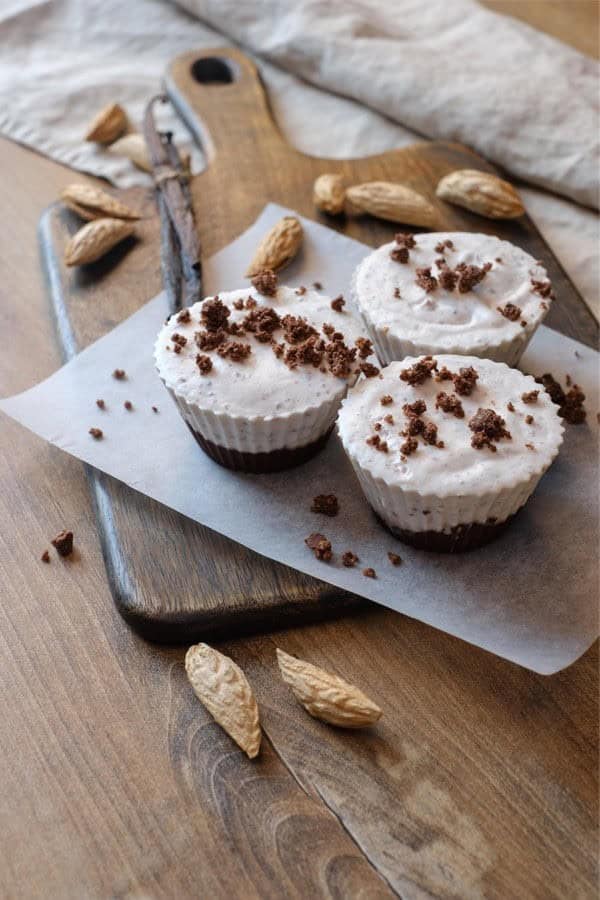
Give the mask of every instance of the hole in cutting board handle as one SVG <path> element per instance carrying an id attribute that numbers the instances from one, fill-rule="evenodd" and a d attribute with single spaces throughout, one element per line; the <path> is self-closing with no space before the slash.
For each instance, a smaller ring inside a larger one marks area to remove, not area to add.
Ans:
<path id="1" fill-rule="evenodd" d="M 230 61 L 217 57 L 204 57 L 196 60 L 191 67 L 191 74 L 195 81 L 202 84 L 229 84 L 235 81 L 235 73 Z"/>

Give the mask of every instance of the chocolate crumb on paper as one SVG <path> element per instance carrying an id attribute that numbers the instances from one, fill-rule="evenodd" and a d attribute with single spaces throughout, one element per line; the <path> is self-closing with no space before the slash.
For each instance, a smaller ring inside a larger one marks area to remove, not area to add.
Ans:
<path id="1" fill-rule="evenodd" d="M 331 308 L 338 313 L 342 313 L 345 302 L 343 295 L 339 295 L 331 301 Z"/>
<path id="2" fill-rule="evenodd" d="M 313 551 L 316 558 L 322 561 L 330 561 L 332 557 L 332 546 L 330 541 L 323 535 L 319 533 L 311 533 L 305 540 L 305 544 Z"/>
<path id="3" fill-rule="evenodd" d="M 318 291 L 320 291 L 324 288 L 321 282 L 317 281 L 314 282 L 313 283 L 313 288 Z"/>
<path id="4" fill-rule="evenodd" d="M 151 408 L 153 413 L 158 413 L 158 407 L 153 405 Z"/>
<path id="5" fill-rule="evenodd" d="M 342 555 L 342 565 L 348 568 L 354 567 L 359 560 L 359 558 L 353 551 L 347 550 Z"/>
<path id="6" fill-rule="evenodd" d="M 507 407 L 508 411 L 513 412 L 515 411 L 515 408 L 513 402 L 512 404 L 512 400 L 507 403 Z"/>
<path id="7" fill-rule="evenodd" d="M 565 392 L 558 381 L 548 372 L 543 375 L 535 379 L 537 383 L 541 384 L 549 395 L 552 401 L 559 406 L 558 413 L 568 424 L 583 424 L 586 420 L 587 413 L 584 405 L 585 395 L 577 384 L 573 384 L 567 392 Z"/>
<path id="8" fill-rule="evenodd" d="M 131 401 L 128 400 L 124 402 L 124 408 L 128 411 L 132 411 L 133 409 L 133 405 Z"/>
<path id="9" fill-rule="evenodd" d="M 103 438 L 103 432 L 100 428 L 94 427 L 89 428 L 89 433 L 94 439 L 99 440 Z"/>
<path id="10" fill-rule="evenodd" d="M 101 398 L 96 400 L 96 404 L 99 409 L 103 410 L 106 408 L 105 401 Z"/>
<path id="11" fill-rule="evenodd" d="M 126 374 L 125 370 L 116 367 L 111 376 L 117 380 L 123 380 L 127 377 Z"/>
<path id="12" fill-rule="evenodd" d="M 366 577 L 374 579 L 377 577 L 376 574 L 375 570 L 371 567 L 367 567 L 362 570 L 362 575 Z"/>
<path id="13" fill-rule="evenodd" d="M 55 538 L 51 540 L 52 545 L 60 556 L 65 557 L 69 556 L 73 550 L 73 532 L 65 529 L 58 533 Z"/>
<path id="14" fill-rule="evenodd" d="M 334 494 L 322 494 L 314 497 L 310 508 L 312 512 L 323 514 L 330 517 L 336 517 L 339 511 L 339 502 L 337 496 Z"/>
<path id="15" fill-rule="evenodd" d="M 46 548 L 41 556 L 41 561 L 45 563 L 50 563 L 50 556 L 49 552 Z"/>
<path id="16" fill-rule="evenodd" d="M 401 557 L 396 553 L 392 551 L 388 551 L 388 558 L 393 566 L 399 566 L 402 561 Z"/>

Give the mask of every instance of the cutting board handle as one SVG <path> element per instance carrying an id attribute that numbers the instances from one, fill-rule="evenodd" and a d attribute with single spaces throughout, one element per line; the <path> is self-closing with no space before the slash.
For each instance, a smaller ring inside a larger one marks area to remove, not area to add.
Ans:
<path id="1" fill-rule="evenodd" d="M 289 152 L 289 148 L 279 132 L 272 116 L 266 93 L 255 65 L 245 54 L 233 47 L 219 47 L 189 52 L 176 58 L 170 66 L 165 77 L 165 88 L 176 109 L 202 147 L 210 164 L 218 157 L 220 149 L 236 140 L 243 122 L 243 144 L 256 141 L 262 148 L 271 148 L 271 152 Z"/>

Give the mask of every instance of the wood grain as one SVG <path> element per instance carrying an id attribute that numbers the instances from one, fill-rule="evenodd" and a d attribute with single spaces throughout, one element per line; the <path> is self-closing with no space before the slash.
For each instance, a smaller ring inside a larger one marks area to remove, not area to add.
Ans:
<path id="1" fill-rule="evenodd" d="M 431 141 L 368 158 L 353 160 L 324 160 L 300 154 L 283 139 L 270 114 L 267 98 L 253 63 L 239 51 L 229 48 L 189 53 L 175 61 L 167 77 L 168 92 L 209 157 L 206 170 L 192 179 L 191 188 L 204 258 L 211 255 L 246 229 L 271 199 L 374 246 L 390 239 L 397 227 L 370 217 L 334 218 L 316 211 L 312 202 L 312 185 L 317 175 L 326 171 L 339 172 L 349 184 L 373 180 L 401 181 L 425 195 L 436 209 L 438 230 L 476 230 L 494 233 L 522 246 L 546 264 L 559 297 L 548 323 L 573 336 L 595 345 L 598 325 L 528 217 L 507 222 L 491 221 L 440 201 L 434 194 L 439 178 L 457 167 L 491 168 L 485 161 L 460 145 Z M 88 470 L 96 506 L 103 511 L 100 533 L 112 591 L 123 617 L 144 636 L 159 641 L 210 639 L 335 615 L 360 604 L 358 598 L 265 559 L 155 503 L 145 500 L 127 487 Z M 81 348 L 131 313 L 149 297 L 158 279 L 158 225 L 150 195 L 139 190 L 122 193 L 123 200 L 143 213 L 138 242 L 122 246 L 95 265 L 73 272 L 62 265 L 63 248 L 79 220 L 71 213 L 55 206 L 43 221 L 44 248 L 59 326 Z M 215 67 L 214 59 L 232 79 L 226 84 L 198 84 L 193 77 L 199 62 Z M 157 405 L 169 402 L 157 379 Z"/>
<path id="2" fill-rule="evenodd" d="M 183 651 L 149 646 L 134 636 L 116 613 L 110 597 L 82 466 L 4 418 L 0 427 L 0 749 L 0 896 L 10 898 L 129 898 L 370 897 L 400 895 L 409 900 L 436 897 L 592 898 L 597 897 L 598 645 L 573 666 L 550 679 L 531 674 L 418 623 L 375 608 L 362 617 L 222 646 L 243 666 L 256 689 L 267 733 L 265 759 L 256 767 L 241 758 L 198 706 L 183 676 Z M 0 201 L 12 218 L 0 244 L 0 329 L 9 336 L 0 355 L 1 393 L 17 392 L 51 373 L 60 362 L 38 263 L 35 230 L 40 213 L 74 177 L 72 172 L 0 139 Z M 275 643 L 355 681 L 384 706 L 384 718 L 372 734 L 344 736 L 306 718 L 272 676 Z M 79 556 L 72 564 L 53 559 L 48 568 L 37 557 L 63 525 L 74 527 Z M 577 4 L 567 3 L 564 39 L 577 19 Z"/>

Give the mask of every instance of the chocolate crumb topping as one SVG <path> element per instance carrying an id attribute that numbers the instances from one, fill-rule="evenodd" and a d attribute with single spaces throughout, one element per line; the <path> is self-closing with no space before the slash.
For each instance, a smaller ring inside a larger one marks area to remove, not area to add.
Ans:
<path id="1" fill-rule="evenodd" d="M 443 448 L 444 445 L 442 441 L 438 441 L 438 430 L 437 425 L 432 422 L 428 422 L 424 427 L 422 434 L 423 439 L 426 444 Z"/>
<path id="2" fill-rule="evenodd" d="M 388 550 L 388 558 L 390 562 L 393 566 L 399 566 L 402 561 L 401 557 L 396 553 Z"/>
<path id="3" fill-rule="evenodd" d="M 335 377 L 346 378 L 351 374 L 352 368 L 352 364 L 356 357 L 356 348 L 348 348 L 343 342 L 333 341 L 326 345 L 325 350 L 328 364 L 331 372 Z"/>
<path id="4" fill-rule="evenodd" d="M 444 242 L 441 241 L 436 244 L 434 248 L 436 253 L 443 254 L 445 253 L 446 247 Z"/>
<path id="5" fill-rule="evenodd" d="M 274 331 L 281 327 L 281 320 L 276 310 L 271 307 L 265 307 L 250 311 L 245 317 L 242 324 L 245 330 L 253 334 L 259 342 L 266 343 L 270 342 Z"/>
<path id="6" fill-rule="evenodd" d="M 241 311 L 244 307 L 244 299 L 242 298 L 237 298 L 237 299 L 233 301 L 233 306 L 236 310 Z"/>
<path id="7" fill-rule="evenodd" d="M 437 369 L 437 362 L 432 356 L 426 356 L 419 360 L 412 366 L 400 371 L 400 379 L 413 386 L 424 383 L 428 378 L 432 377 L 432 373 Z"/>
<path id="8" fill-rule="evenodd" d="M 532 451 L 535 451 L 535 445 L 531 443 L 527 443 L 526 442 L 525 447 Z"/>
<path id="9" fill-rule="evenodd" d="M 311 533 L 305 540 L 305 544 L 313 551 L 316 558 L 322 561 L 330 561 L 332 557 L 332 546 L 330 541 L 323 535 L 319 533 Z"/>
<path id="10" fill-rule="evenodd" d="M 50 542 L 60 556 L 65 557 L 69 556 L 73 550 L 73 532 L 69 530 L 63 530 Z"/>
<path id="11" fill-rule="evenodd" d="M 436 382 L 441 382 L 451 380 L 453 380 L 453 374 L 446 366 L 442 366 L 442 367 L 437 373 L 435 377 Z"/>
<path id="12" fill-rule="evenodd" d="M 445 392 L 439 392 L 436 398 L 436 408 L 448 413 L 452 413 L 457 418 L 464 418 L 464 410 L 460 399 L 454 394 L 448 394 Z"/>
<path id="13" fill-rule="evenodd" d="M 532 391 L 521 394 L 521 399 L 524 403 L 529 404 L 533 404 L 537 402 L 539 394 L 539 390 L 532 390 Z"/>
<path id="14" fill-rule="evenodd" d="M 332 324 L 328 323 L 324 323 L 322 327 L 322 331 L 327 337 L 331 338 L 332 336 L 335 332 L 335 328 Z"/>
<path id="15" fill-rule="evenodd" d="M 337 496 L 334 494 L 322 494 L 314 497 L 310 508 L 312 512 L 325 515 L 331 517 L 337 516 L 339 509 L 339 504 Z"/>
<path id="16" fill-rule="evenodd" d="M 330 304 L 332 309 L 337 312 L 341 313 L 345 304 L 345 299 L 344 301 L 343 295 L 339 295 L 339 296 L 333 299 Z"/>
<path id="17" fill-rule="evenodd" d="M 388 445 L 386 441 L 382 441 L 379 434 L 375 434 L 366 439 L 366 443 L 371 446 L 378 451 L 384 453 L 388 453 Z"/>
<path id="18" fill-rule="evenodd" d="M 257 274 L 251 279 L 251 283 L 260 294 L 267 296 L 273 296 L 276 294 L 278 285 L 278 277 L 271 269 L 265 269 Z"/>
<path id="19" fill-rule="evenodd" d="M 573 384 L 572 379 L 570 375 L 571 374 L 566 374 L 565 379 L 566 386 L 569 387 Z"/>
<path id="20" fill-rule="evenodd" d="M 201 310 L 201 322 L 209 333 L 216 333 L 227 328 L 228 320 L 230 313 L 229 308 L 222 302 L 217 295 L 213 298 L 203 302 Z"/>
<path id="21" fill-rule="evenodd" d="M 103 432 L 100 428 L 94 427 L 93 427 L 89 429 L 89 433 L 94 439 L 99 440 L 103 438 Z"/>
<path id="22" fill-rule="evenodd" d="M 526 424 L 533 424 L 534 422 L 534 417 L 530 414 L 526 416 L 525 419 Z"/>
<path id="23" fill-rule="evenodd" d="M 394 298 L 399 299 L 401 298 L 401 293 L 399 287 L 396 287 L 394 290 Z"/>
<path id="24" fill-rule="evenodd" d="M 131 401 L 128 400 L 124 402 L 124 408 L 128 411 L 132 411 L 133 409 L 133 405 Z"/>
<path id="25" fill-rule="evenodd" d="M 394 419 L 393 415 L 389 414 L 387 414 L 384 418 L 385 422 L 390 425 L 394 425 Z"/>
<path id="26" fill-rule="evenodd" d="M 221 329 L 215 332 L 203 331 L 194 332 L 194 340 L 199 350 L 211 351 L 216 349 L 228 339 L 227 333 Z"/>
<path id="27" fill-rule="evenodd" d="M 405 415 L 410 418 L 411 417 L 419 416 L 427 410 L 426 402 L 422 399 L 418 399 L 410 404 L 404 404 L 402 408 Z"/>
<path id="28" fill-rule="evenodd" d="M 440 261 L 438 261 L 439 274 L 438 275 L 440 286 L 444 289 L 451 292 L 455 289 L 458 279 L 456 272 L 449 268 L 444 259 Z"/>
<path id="29" fill-rule="evenodd" d="M 373 427 L 376 432 L 377 432 L 381 431 L 382 425 L 382 423 L 380 422 L 376 422 Z"/>
<path id="30" fill-rule="evenodd" d="M 295 291 L 295 295 L 301 296 L 305 295 L 307 290 L 305 286 L 304 285 L 300 285 Z"/>
<path id="31" fill-rule="evenodd" d="M 416 284 L 428 293 L 434 291 L 438 285 L 437 279 L 432 275 L 430 267 L 420 267 L 416 269 Z"/>
<path id="32" fill-rule="evenodd" d="M 496 257 L 495 260 L 496 263 L 501 264 L 503 263 L 503 261 L 501 257 Z"/>
<path id="33" fill-rule="evenodd" d="M 392 249 L 390 253 L 390 257 L 392 260 L 402 264 L 407 264 L 409 261 L 409 251 L 406 247 L 402 246 L 403 247 L 397 247 Z"/>
<path id="34" fill-rule="evenodd" d="M 47 549 L 42 553 L 41 557 L 41 561 L 45 563 L 50 563 L 50 555 L 48 550 Z"/>
<path id="35" fill-rule="evenodd" d="M 531 281 L 532 291 L 536 293 L 543 298 L 553 298 L 552 286 L 550 281 L 542 281 L 536 280 L 532 278 Z"/>
<path id="36" fill-rule="evenodd" d="M 454 250 L 455 248 L 452 240 L 448 239 L 447 238 L 444 242 L 445 247 L 450 250 Z"/>
<path id="37" fill-rule="evenodd" d="M 409 456 L 417 450 L 418 446 L 418 441 L 413 437 L 408 437 L 400 447 L 400 452 L 405 456 Z"/>
<path id="38" fill-rule="evenodd" d="M 324 288 L 321 282 L 317 281 L 314 282 L 313 283 L 313 288 L 318 291 L 320 291 Z"/>
<path id="39" fill-rule="evenodd" d="M 244 306 L 247 309 L 253 309 L 257 307 L 257 301 L 252 296 L 248 296 L 245 301 Z"/>
<path id="40" fill-rule="evenodd" d="M 126 374 L 125 370 L 121 369 L 115 369 L 112 374 L 115 379 L 118 380 L 123 380 L 127 377 Z"/>
<path id="41" fill-rule="evenodd" d="M 246 359 L 252 352 L 250 345 L 237 341 L 228 341 L 217 347 L 217 352 L 221 357 L 229 359 L 235 362 L 240 362 Z"/>
<path id="42" fill-rule="evenodd" d="M 505 428 L 505 420 L 494 411 L 490 409 L 485 409 L 479 408 L 476 414 L 470 419 L 468 424 L 473 434 L 471 440 L 471 445 L 476 449 L 481 449 L 487 446 L 495 453 L 497 449 L 494 443 L 503 438 L 512 439 L 511 434 Z"/>
<path id="43" fill-rule="evenodd" d="M 525 321 L 524 319 L 520 321 L 520 326 L 524 328 L 527 324 L 526 319 Z"/>
<path id="44" fill-rule="evenodd" d="M 425 426 L 424 420 L 418 416 L 410 416 L 405 429 L 402 433 L 403 436 L 416 436 L 423 433 Z"/>
<path id="45" fill-rule="evenodd" d="M 521 308 L 516 305 L 511 303 L 507 303 L 502 307 L 498 306 L 497 311 L 503 316 L 510 321 L 517 321 L 520 317 L 522 312 Z"/>
<path id="46" fill-rule="evenodd" d="M 454 374 L 452 378 L 456 392 L 462 396 L 470 396 L 474 389 L 475 389 L 478 378 L 478 373 L 472 366 L 460 368 L 458 375 Z"/>
<path id="47" fill-rule="evenodd" d="M 287 314 L 281 321 L 281 326 L 283 327 L 285 340 L 289 343 L 294 344 L 298 344 L 304 341 L 311 336 L 319 336 L 317 331 L 305 318 Z"/>
<path id="48" fill-rule="evenodd" d="M 513 412 L 515 411 L 515 409 L 514 405 L 510 400 L 507 404 L 507 407 L 508 411 Z"/>
<path id="49" fill-rule="evenodd" d="M 102 410 L 106 409 L 105 401 L 102 399 L 97 399 L 96 402 L 97 407 Z"/>
<path id="50" fill-rule="evenodd" d="M 285 350 L 284 357 L 284 361 L 289 368 L 293 370 L 298 364 L 312 365 L 316 368 L 320 367 L 324 353 L 324 342 L 317 335 L 313 335 L 301 343 L 289 347 Z"/>
<path id="51" fill-rule="evenodd" d="M 410 250 L 416 248 L 416 241 L 413 234 L 408 233 L 404 233 L 400 232 L 395 234 L 394 239 L 396 243 L 400 246 L 405 247 Z"/>
<path id="52" fill-rule="evenodd" d="M 483 280 L 493 265 L 490 263 L 485 263 L 482 267 L 461 263 L 455 267 L 455 273 L 458 273 L 458 289 L 459 293 L 466 293 L 472 290 Z"/>
<path id="53" fill-rule="evenodd" d="M 366 378 L 374 377 L 379 374 L 380 370 L 379 368 L 372 364 L 367 362 L 362 362 L 359 366 L 360 371 L 364 374 Z"/>
<path id="54" fill-rule="evenodd" d="M 188 324 L 191 320 L 191 314 L 189 308 L 184 308 L 177 313 L 176 320 L 179 324 Z"/>
<path id="55" fill-rule="evenodd" d="M 212 359 L 211 361 L 210 357 L 204 354 L 197 354 L 195 360 L 201 375 L 206 375 L 212 370 L 213 366 Z"/>
<path id="56" fill-rule="evenodd" d="M 375 570 L 371 567 L 367 567 L 362 570 L 362 575 L 366 577 L 374 579 L 377 577 L 376 574 Z"/>
<path id="57" fill-rule="evenodd" d="M 359 558 L 356 554 L 349 550 L 344 552 L 342 556 L 342 562 L 345 567 L 354 567 L 359 560 Z"/>
<path id="58" fill-rule="evenodd" d="M 373 354 L 373 348 L 371 340 L 367 338 L 363 337 L 356 338 L 355 344 L 358 349 L 358 354 L 361 359 L 365 359 L 369 356 Z"/>
<path id="59" fill-rule="evenodd" d="M 388 395 L 385 395 L 380 398 L 380 402 L 382 406 L 387 406 L 392 404 L 393 403 L 393 399 L 391 395 L 387 394 Z"/>

